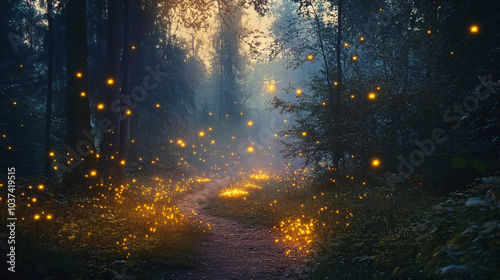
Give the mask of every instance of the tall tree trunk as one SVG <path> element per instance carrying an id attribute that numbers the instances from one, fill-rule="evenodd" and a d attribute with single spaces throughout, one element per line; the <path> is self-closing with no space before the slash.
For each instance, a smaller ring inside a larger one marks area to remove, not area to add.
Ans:
<path id="1" fill-rule="evenodd" d="M 130 94 L 130 83 L 131 61 L 131 53 L 132 49 L 130 29 L 130 9 L 131 5 L 130 0 L 124 0 L 124 35 L 123 48 L 122 71 L 122 90 L 121 94 L 125 96 Z M 120 133 L 119 154 L 120 160 L 127 162 L 129 143 L 128 138 L 129 124 L 130 118 L 127 114 L 121 119 L 120 126 Z M 138 111 L 131 113 L 135 115 Z M 132 108 L 126 108 L 129 110 Z"/>
<path id="2" fill-rule="evenodd" d="M 66 187 L 73 189 L 78 187 L 86 189 L 99 183 L 97 171 L 97 160 L 95 149 L 94 139 L 90 122 L 90 114 L 88 94 L 87 36 L 86 15 L 86 0 L 71 0 L 66 5 L 66 68 L 67 81 L 66 92 L 66 101 L 67 131 L 65 141 L 67 145 L 68 165 L 69 170 L 65 170 L 63 181 Z"/>
<path id="3" fill-rule="evenodd" d="M 120 127 L 120 113 L 125 113 L 120 108 L 119 104 L 120 74 L 120 60 L 121 44 L 119 28 L 120 28 L 120 21 L 121 1 L 117 0 L 109 0 L 107 11 L 108 15 L 107 30 L 107 44 L 106 75 L 101 83 L 105 86 L 104 118 L 100 121 L 109 121 L 111 125 L 110 129 L 103 131 L 103 137 L 100 146 L 100 170 L 105 181 L 114 182 L 119 182 L 122 178 L 122 169 L 120 165 L 119 147 Z"/>
<path id="4" fill-rule="evenodd" d="M 51 173 L 51 129 L 52 107 L 52 99 L 53 91 L 52 93 L 53 73 L 53 26 L 52 11 L 53 5 L 52 0 L 47 0 L 48 29 L 47 39 L 46 37 L 48 56 L 48 62 L 47 89 L 46 112 L 45 120 L 45 124 L 44 151 L 44 163 L 45 175 L 49 177 Z"/>
<path id="5" fill-rule="evenodd" d="M 335 163 L 336 175 L 339 185 L 341 179 L 339 167 L 339 162 L 342 154 L 343 156 L 343 150 L 341 147 L 340 131 L 341 119 L 340 110 L 342 90 L 343 85 L 342 82 L 342 69 L 341 58 L 342 36 L 342 27 L 343 5 L 343 0 L 338 0 L 338 16 L 337 47 L 337 51 L 336 55 L 337 59 L 337 70 L 338 74 L 336 102 L 334 117 L 336 120 L 337 132 L 335 136 L 335 146 L 337 150 L 335 154 L 336 154 Z"/>
<path id="6" fill-rule="evenodd" d="M 222 28 L 223 24 L 221 19 L 220 28 L 220 34 L 219 38 L 220 48 L 220 56 L 219 54 L 220 59 L 219 63 L 220 81 L 220 91 L 219 110 L 219 124 L 222 124 L 223 106 L 223 47 Z"/>
<path id="7" fill-rule="evenodd" d="M 342 36 L 342 26 L 343 6 L 343 2 L 342 0 L 338 0 L 338 25 L 337 52 L 336 54 L 337 58 L 337 66 L 338 78 L 336 102 L 336 106 L 335 115 L 338 120 L 340 120 L 340 109 L 342 90 L 342 69 L 341 58 Z"/>
<path id="8" fill-rule="evenodd" d="M 338 7 L 338 30 L 337 53 L 338 80 L 337 95 L 334 103 L 334 95 L 335 95 L 330 75 L 330 70 L 329 66 L 322 34 L 322 30 L 318 13 L 313 5 L 311 5 L 314 13 L 315 21 L 317 26 L 318 38 L 319 40 L 321 53 L 325 67 L 326 79 L 329 92 L 329 100 L 332 119 L 331 118 L 333 128 L 332 143 L 333 148 L 332 155 L 332 159 L 334 166 L 331 174 L 337 184 L 340 184 L 341 179 L 339 169 L 340 154 L 343 152 L 340 146 L 340 115 L 341 75 L 342 75 L 340 62 L 341 42 L 341 31 L 342 1 L 339 0 Z"/>

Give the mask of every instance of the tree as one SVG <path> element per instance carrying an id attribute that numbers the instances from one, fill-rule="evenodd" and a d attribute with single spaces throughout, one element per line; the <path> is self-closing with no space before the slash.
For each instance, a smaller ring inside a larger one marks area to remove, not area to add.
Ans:
<path id="1" fill-rule="evenodd" d="M 45 166 L 44 165 L 46 177 L 52 175 L 51 162 L 51 134 L 52 112 L 52 97 L 53 68 L 53 14 L 53 7 L 52 0 L 47 0 L 48 29 L 48 33 L 46 39 L 48 56 L 47 79 L 47 99 L 46 103 L 45 130 L 45 153 L 44 160 Z"/>
<path id="2" fill-rule="evenodd" d="M 122 110 L 118 110 L 120 102 L 119 98 L 121 81 L 121 74 L 120 70 L 122 45 L 123 41 L 120 30 L 121 24 L 121 1 L 117 0 L 109 0 L 107 10 L 107 22 L 106 67 L 105 76 L 101 82 L 104 86 L 104 99 L 101 117 L 101 122 L 109 122 L 109 128 L 102 131 L 102 140 L 100 144 L 100 160 L 99 164 L 101 173 L 104 179 L 119 182 L 123 175 L 123 171 L 120 165 L 119 144 L 120 146 L 120 124 L 122 115 L 127 113 Z"/>
<path id="3" fill-rule="evenodd" d="M 68 165 L 65 169 L 64 183 L 67 188 L 84 188 L 93 185 L 98 182 L 97 160 L 94 139 L 90 122 L 90 114 L 88 94 L 87 44 L 86 9 L 86 0 L 72 0 L 66 4 L 66 28 L 67 32 L 66 43 L 66 105 L 67 129 L 65 142 L 67 146 L 67 159 Z"/>

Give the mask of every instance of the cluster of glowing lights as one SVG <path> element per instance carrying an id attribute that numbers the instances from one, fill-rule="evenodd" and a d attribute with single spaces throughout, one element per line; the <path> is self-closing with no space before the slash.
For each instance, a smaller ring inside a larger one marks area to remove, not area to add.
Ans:
<path id="1" fill-rule="evenodd" d="M 249 192 L 243 189 L 238 189 L 234 188 L 236 189 L 229 189 L 222 191 L 219 195 L 219 196 L 224 197 L 239 197 L 249 195 Z"/>
<path id="2" fill-rule="evenodd" d="M 209 178 L 199 178 L 195 180 L 200 183 L 211 182 L 211 179 Z"/>
<path id="3" fill-rule="evenodd" d="M 261 173 L 257 174 L 254 174 L 250 175 L 250 178 L 256 180 L 269 180 L 270 177 L 266 174 Z"/>
<path id="4" fill-rule="evenodd" d="M 304 221 L 300 219 L 288 219 L 280 222 L 279 228 L 283 235 L 281 241 L 284 242 L 292 242 L 300 244 L 307 244 L 311 243 L 313 239 L 313 235 L 315 227 L 315 222 L 312 218 L 308 221 Z M 275 242 L 279 242 L 280 240 L 276 238 Z M 303 248 L 301 247 L 298 249 L 300 250 Z"/>

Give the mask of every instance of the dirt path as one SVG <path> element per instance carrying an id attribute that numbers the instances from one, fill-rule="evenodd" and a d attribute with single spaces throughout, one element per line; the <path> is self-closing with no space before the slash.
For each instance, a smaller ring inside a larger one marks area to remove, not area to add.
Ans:
<path id="1" fill-rule="evenodd" d="M 185 213 L 191 215 L 195 213 L 197 218 L 205 223 L 209 223 L 211 227 L 211 235 L 203 245 L 199 259 L 199 266 L 193 269 L 177 270 L 166 275 L 166 279 L 175 279 L 179 280 L 190 279 L 228 280 L 253 279 L 299 279 L 297 275 L 291 271 L 301 262 L 295 258 L 285 256 L 285 249 L 273 241 L 278 237 L 269 228 L 257 226 L 251 228 L 230 219 L 209 215 L 207 210 L 203 209 L 203 202 L 206 197 L 215 194 L 219 188 L 224 186 L 228 183 L 228 179 L 219 179 L 206 184 L 202 190 L 184 197 L 178 204 L 179 208 Z"/>

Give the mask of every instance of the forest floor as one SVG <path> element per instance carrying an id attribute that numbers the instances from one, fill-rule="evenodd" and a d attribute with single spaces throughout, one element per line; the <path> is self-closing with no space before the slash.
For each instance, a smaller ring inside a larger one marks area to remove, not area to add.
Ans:
<path id="1" fill-rule="evenodd" d="M 215 180 L 206 184 L 200 191 L 184 196 L 177 204 L 181 211 L 187 215 L 195 216 L 205 224 L 210 224 L 211 234 L 203 244 L 198 257 L 198 265 L 191 269 L 177 269 L 169 272 L 164 275 L 167 279 L 216 279 L 220 280 L 233 279 L 299 279 L 298 274 L 294 272 L 303 261 L 299 256 L 288 256 L 284 253 L 288 248 L 275 242 L 278 235 L 274 230 L 260 225 L 248 226 L 234 220 L 211 215 L 205 207 L 205 202 L 208 197 L 215 195 L 221 187 L 225 187 L 229 182 L 229 178 Z"/>

